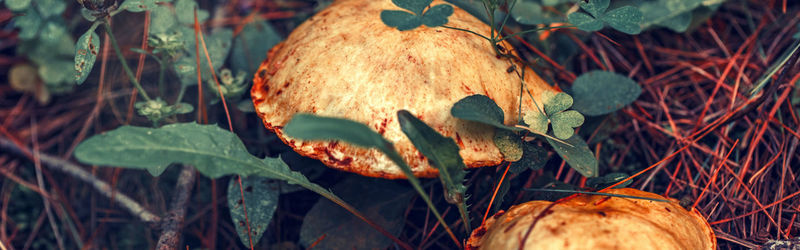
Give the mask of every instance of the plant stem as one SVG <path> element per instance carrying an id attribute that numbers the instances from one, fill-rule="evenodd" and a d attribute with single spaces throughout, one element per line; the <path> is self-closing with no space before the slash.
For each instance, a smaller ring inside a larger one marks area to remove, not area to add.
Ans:
<path id="1" fill-rule="evenodd" d="M 108 22 L 103 22 L 104 27 L 106 32 L 109 36 L 112 45 L 118 57 L 120 62 L 122 65 L 124 70 L 134 85 L 138 90 L 138 91 L 147 102 L 152 100 L 147 94 L 139 82 L 136 78 L 123 55 L 123 54 L 112 31 L 111 27 Z"/>
<path id="2" fill-rule="evenodd" d="M 504 37 L 498 40 L 497 41 L 497 42 L 501 42 L 507 39 L 517 36 L 523 35 L 529 33 L 552 29 L 567 28 L 571 28 L 576 27 L 573 25 L 561 25 L 563 26 L 559 26 L 549 27 L 551 26 L 546 27 L 531 29 L 518 32 L 512 34 Z"/>
<path id="3" fill-rule="evenodd" d="M 493 40 L 489 38 L 476 32 L 466 29 L 458 28 L 444 25 L 440 26 L 442 27 L 455 30 L 467 32 L 479 36 L 484 39 L 491 42 Z"/>
<path id="4" fill-rule="evenodd" d="M 158 84 L 160 93 L 163 97 L 166 93 L 166 90 L 164 82 L 165 74 L 167 65 L 163 63 L 159 63 L 160 67 L 158 79 Z"/>

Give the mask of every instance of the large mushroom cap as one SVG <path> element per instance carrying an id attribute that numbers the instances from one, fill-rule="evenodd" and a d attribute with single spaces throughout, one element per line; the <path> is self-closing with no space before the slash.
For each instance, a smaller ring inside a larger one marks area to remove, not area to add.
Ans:
<path id="1" fill-rule="evenodd" d="M 489 219 L 480 227 L 474 230 L 467 244 L 467 249 L 659 249 L 716 249 L 716 238 L 709 224 L 696 210 L 687 211 L 675 199 L 665 202 L 594 195 L 581 195 L 577 197 L 550 207 L 553 202 L 543 201 L 533 201 L 514 206 L 507 212 L 497 214 Z M 606 193 L 661 199 L 667 199 L 659 195 L 634 189 L 610 189 Z M 531 228 L 527 238 L 523 235 Z"/>
<path id="2" fill-rule="evenodd" d="M 382 10 L 402 10 L 389 0 L 339 0 L 309 19 L 294 30 L 285 41 L 273 48 L 256 73 L 251 94 L 256 110 L 267 128 L 273 131 L 287 144 L 300 154 L 320 160 L 331 167 L 370 176 L 389 178 L 405 178 L 399 168 L 377 150 L 358 148 L 345 143 L 333 142 L 302 141 L 287 137 L 282 132 L 282 127 L 297 113 L 303 112 L 326 116 L 351 119 L 368 125 L 392 143 L 417 176 L 432 177 L 438 173 L 415 148 L 401 130 L 395 114 L 400 109 L 408 110 L 442 134 L 455 140 L 461 149 L 460 154 L 468 167 L 496 165 L 504 159 L 493 143 L 494 130 L 490 127 L 457 119 L 450 115 L 450 109 L 455 102 L 470 95 L 483 94 L 493 99 L 505 111 L 505 124 L 510 125 L 516 124 L 521 82 L 518 74 L 506 71 L 514 64 L 507 59 L 498 58 L 489 42 L 473 34 L 441 27 L 430 28 L 424 25 L 409 31 L 400 31 L 384 24 L 379 17 Z M 488 36 L 491 30 L 488 26 L 463 10 L 456 8 L 446 25 L 470 30 Z M 534 98 L 547 99 L 556 92 L 528 68 L 525 81 Z M 535 112 L 533 101 L 525 95 L 522 113 Z M 431 5 L 447 4 L 438 0 Z M 510 44 L 502 43 L 505 48 L 510 49 Z"/>

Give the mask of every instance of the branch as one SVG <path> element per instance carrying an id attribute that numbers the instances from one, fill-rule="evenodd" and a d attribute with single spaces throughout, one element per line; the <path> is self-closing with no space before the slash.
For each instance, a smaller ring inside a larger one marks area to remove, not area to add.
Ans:
<path id="1" fill-rule="evenodd" d="M 177 181 L 173 199 L 171 205 L 171 209 L 161 224 L 162 233 L 158 241 L 157 249 L 162 250 L 173 249 L 177 249 L 186 212 L 187 203 L 196 177 L 196 172 L 194 168 L 190 166 L 184 166 Z"/>
<path id="2" fill-rule="evenodd" d="M 162 218 L 152 213 L 131 198 L 118 192 L 115 193 L 110 185 L 94 176 L 79 166 L 69 162 L 60 158 L 41 153 L 38 153 L 39 160 L 50 168 L 63 172 L 90 184 L 101 194 L 114 201 L 142 221 L 149 224 L 157 224 Z M 16 144 L 9 139 L 0 137 L 0 148 L 8 149 L 11 152 L 27 156 L 28 158 L 32 158 L 33 154 L 31 149 Z"/>

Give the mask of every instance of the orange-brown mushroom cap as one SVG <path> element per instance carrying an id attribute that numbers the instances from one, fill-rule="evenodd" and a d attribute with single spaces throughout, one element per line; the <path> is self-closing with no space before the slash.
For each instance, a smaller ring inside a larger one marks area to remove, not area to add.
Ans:
<path id="1" fill-rule="evenodd" d="M 606 193 L 670 200 L 665 202 L 597 195 L 582 195 L 554 205 L 548 201 L 533 201 L 514 206 L 504 213 L 499 213 L 489 219 L 480 227 L 474 230 L 466 245 L 468 249 L 661 249 L 686 249 L 699 250 L 716 248 L 716 236 L 708 223 L 697 210 L 689 211 L 679 205 L 678 200 L 665 198 L 656 194 L 629 188 L 607 190 Z M 524 236 L 530 228 L 527 238 Z"/>
<path id="2" fill-rule="evenodd" d="M 370 176 L 389 178 L 404 178 L 400 169 L 385 156 L 375 149 L 366 149 L 339 142 L 303 141 L 284 136 L 282 129 L 296 113 L 302 112 L 325 116 L 351 119 L 368 125 L 392 143 L 417 176 L 432 177 L 438 173 L 418 151 L 400 129 L 396 113 L 402 109 L 408 110 L 443 135 L 454 139 L 460 148 L 460 154 L 469 168 L 499 164 L 504 158 L 493 142 L 494 128 L 454 118 L 449 112 L 453 104 L 464 97 L 476 94 L 486 95 L 495 101 L 505 112 L 505 125 L 517 124 L 521 79 L 516 72 L 508 72 L 509 67 L 524 68 L 507 59 L 497 57 L 489 42 L 473 34 L 441 27 L 430 28 L 424 25 L 409 31 L 400 31 L 384 24 L 379 17 L 382 10 L 402 10 L 389 0 L 340 0 L 315 15 L 295 29 L 284 42 L 274 47 L 256 73 L 251 94 L 257 112 L 269 129 L 300 154 L 320 160 L 330 167 Z M 488 36 L 491 28 L 468 13 L 454 6 L 454 12 L 446 25 L 470 30 Z M 541 104 L 557 92 L 528 68 L 524 80 L 533 97 Z M 523 102 L 523 115 L 536 111 L 533 101 L 525 95 Z M 435 0 L 432 5 L 447 4 L 440 0 Z M 501 43 L 507 50 L 512 48 L 508 43 Z"/>

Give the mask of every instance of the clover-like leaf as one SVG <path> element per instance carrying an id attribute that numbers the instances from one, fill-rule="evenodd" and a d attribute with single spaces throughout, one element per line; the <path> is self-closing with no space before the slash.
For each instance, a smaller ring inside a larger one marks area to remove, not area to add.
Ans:
<path id="1" fill-rule="evenodd" d="M 567 139 L 571 137 L 574 132 L 573 128 L 577 127 L 583 124 L 585 118 L 578 112 L 573 110 L 565 111 L 573 105 L 573 100 L 571 96 L 561 91 L 544 104 L 545 115 L 539 112 L 533 112 L 526 114 L 523 118 L 531 130 L 538 132 L 542 135 L 548 134 L 548 124 L 552 124 L 553 130 L 553 134 L 559 139 Z"/>
<path id="2" fill-rule="evenodd" d="M 545 112 L 548 116 L 552 116 L 552 115 L 565 110 L 572 106 L 573 102 L 573 98 L 569 95 L 562 92 L 557 93 L 552 99 L 545 103 L 544 104 L 544 108 Z"/>
<path id="3" fill-rule="evenodd" d="M 411 13 L 405 11 L 391 10 L 383 10 L 380 15 L 381 19 L 387 26 L 394 27 L 401 31 L 410 30 L 422 25 L 422 21 L 420 17 Z"/>
<path id="4" fill-rule="evenodd" d="M 423 10 L 432 3 L 432 0 L 392 0 L 393 3 L 397 6 L 410 11 L 415 14 L 419 15 L 423 15 Z"/>
<path id="5" fill-rule="evenodd" d="M 637 34 L 641 32 L 641 28 L 640 24 L 643 20 L 643 16 L 642 12 L 638 9 L 632 6 L 624 6 L 607 12 L 600 18 L 606 23 L 613 28 L 619 31 L 629 34 Z"/>
<path id="6" fill-rule="evenodd" d="M 79 38 L 76 44 L 75 49 L 74 66 L 76 74 L 75 77 L 76 84 L 81 84 L 86 80 L 94 65 L 98 54 L 100 41 L 98 36 L 93 29 L 90 29 Z"/>
<path id="7" fill-rule="evenodd" d="M 644 18 L 642 12 L 637 8 L 633 6 L 625 6 L 608 11 L 607 10 L 610 0 L 588 0 L 590 1 L 580 3 L 581 8 L 588 13 L 574 12 L 568 15 L 568 21 L 573 24 L 578 28 L 585 31 L 596 31 L 602 29 L 606 23 L 613 28 L 628 34 L 637 34 L 641 32 L 641 24 Z"/>
<path id="8" fill-rule="evenodd" d="M 568 21 L 574 25 L 579 29 L 585 31 L 589 31 L 589 32 L 601 30 L 603 27 L 602 21 L 598 20 L 591 16 L 585 13 L 579 12 L 575 12 L 568 15 Z"/>
<path id="9" fill-rule="evenodd" d="M 535 170 L 542 169 L 546 164 L 548 159 L 547 155 L 547 151 L 543 148 L 535 143 L 531 141 L 532 142 L 522 142 L 522 147 L 523 151 L 522 158 L 518 161 L 511 163 L 510 169 L 509 171 L 513 174 L 517 174 L 529 169 Z"/>
<path id="10" fill-rule="evenodd" d="M 580 3 L 580 7 L 595 17 L 600 17 L 606 10 L 609 6 L 610 2 L 610 0 L 590 0 L 587 2 L 581 1 Z"/>
<path id="11" fill-rule="evenodd" d="M 560 139 L 567 139 L 571 137 L 574 133 L 573 128 L 582 125 L 584 121 L 584 117 L 578 112 L 573 110 L 568 110 L 570 111 L 565 111 L 554 114 L 550 117 L 551 123 L 553 128 L 553 132 L 556 137 Z"/>
<path id="12" fill-rule="evenodd" d="M 495 129 L 495 134 L 493 140 L 495 144 L 500 151 L 503 156 L 505 161 L 512 162 L 516 162 L 520 160 L 523 156 L 523 143 L 520 137 L 516 134 L 508 130 L 502 129 Z"/>
<path id="13" fill-rule="evenodd" d="M 31 9 L 27 9 L 23 15 L 19 15 L 13 18 L 14 22 L 14 26 L 20 28 L 18 35 L 20 39 L 28 40 L 36 38 L 37 35 L 42 24 L 42 19 L 36 10 Z"/>
<path id="14" fill-rule="evenodd" d="M 427 6 L 429 6 L 432 0 L 391 0 L 397 6 L 412 12 L 396 10 L 383 10 L 380 15 L 381 20 L 383 21 L 385 25 L 396 28 L 401 31 L 410 30 L 418 27 L 423 24 L 429 27 L 435 27 L 443 25 L 448 22 L 448 18 L 454 11 L 453 7 L 447 4 L 442 4 L 433 6 L 426 11 L 424 11 Z"/>
<path id="15" fill-rule="evenodd" d="M 448 22 L 448 17 L 453 14 L 454 10 L 451 5 L 444 4 L 440 4 L 432 7 L 428 10 L 422 15 L 422 23 L 429 27 L 435 27 L 443 25 Z"/>
<path id="16" fill-rule="evenodd" d="M 524 116 L 523 118 L 526 124 L 528 124 L 529 128 L 534 131 L 538 132 L 541 134 L 546 134 L 548 130 L 549 120 L 547 116 L 542 114 L 538 112 L 533 112 Z"/>
<path id="17" fill-rule="evenodd" d="M 535 1 L 531 0 L 518 0 L 517 2 L 510 11 L 510 13 L 514 19 L 518 22 L 522 24 L 530 25 L 541 24 L 547 24 L 561 20 L 557 18 L 549 12 L 544 12 L 541 5 Z"/>

